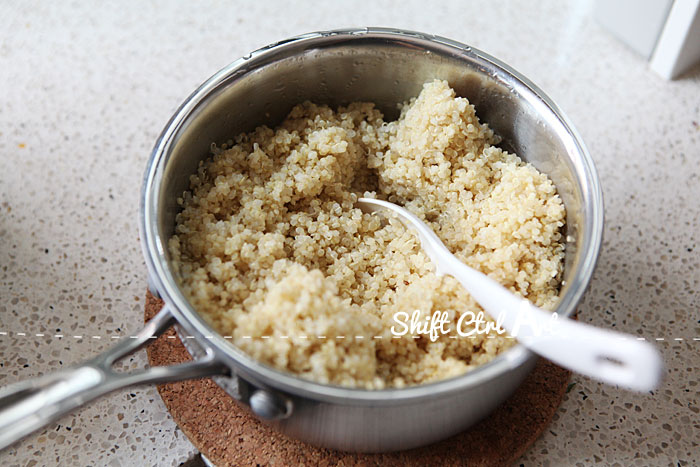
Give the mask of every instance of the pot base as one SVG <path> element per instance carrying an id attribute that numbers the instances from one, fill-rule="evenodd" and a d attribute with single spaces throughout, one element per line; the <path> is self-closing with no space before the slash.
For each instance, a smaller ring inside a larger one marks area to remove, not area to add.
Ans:
<path id="1" fill-rule="evenodd" d="M 476 466 L 509 465 L 516 461 L 539 436 L 548 425 L 561 402 L 570 376 L 570 372 L 540 358 L 535 367 L 512 397 L 485 419 L 466 431 L 433 445 L 399 452 L 376 454 L 347 453 L 316 447 L 280 434 L 257 419 L 245 408 L 240 405 L 209 378 L 158 385 L 158 390 L 164 402 L 177 424 L 200 452 L 216 465 L 253 465 L 257 464 L 292 465 L 353 465 L 357 464 L 398 466 L 409 465 L 472 465 Z M 172 328 L 146 348 L 151 366 L 180 363 L 192 359 Z M 159 311 L 163 303 L 148 292 L 146 297 L 145 318 L 149 319 Z"/>

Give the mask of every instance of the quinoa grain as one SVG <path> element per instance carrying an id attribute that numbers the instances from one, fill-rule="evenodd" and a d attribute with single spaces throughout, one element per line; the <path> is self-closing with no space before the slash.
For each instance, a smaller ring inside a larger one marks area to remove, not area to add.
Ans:
<path id="1" fill-rule="evenodd" d="M 437 277 L 416 238 L 396 221 L 385 222 L 354 207 L 358 196 L 378 197 L 402 205 L 428 223 L 457 257 L 539 306 L 551 309 L 557 301 L 565 246 L 561 234 L 566 212 L 552 182 L 535 168 L 496 146 L 500 139 L 478 119 L 469 100 L 458 97 L 445 81 L 426 82 L 420 96 L 404 104 L 398 121 L 387 123 L 371 103 L 354 103 L 336 110 L 307 102 L 295 107 L 276 130 L 263 126 L 220 147 L 212 145 L 212 157 L 201 164 L 181 200 L 175 233 L 169 241 L 169 251 L 182 289 L 194 308 L 220 333 L 233 336 L 232 343 L 261 362 L 317 382 L 370 389 L 408 386 L 456 376 L 487 362 L 513 344 L 513 340 L 497 334 L 453 338 L 459 317 L 466 311 L 478 312 L 481 308 L 452 277 Z M 426 336 L 394 338 L 390 331 L 397 311 L 431 316 L 436 310 L 449 312 L 451 332 L 432 343 Z"/>

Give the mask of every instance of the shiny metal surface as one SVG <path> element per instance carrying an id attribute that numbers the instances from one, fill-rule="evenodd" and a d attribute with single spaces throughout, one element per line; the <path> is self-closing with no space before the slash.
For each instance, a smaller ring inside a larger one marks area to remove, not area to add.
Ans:
<path id="1" fill-rule="evenodd" d="M 124 341 L 108 352 L 76 368 L 80 377 L 64 373 L 20 384 L 0 392 L 0 448 L 93 398 L 125 385 L 161 382 L 210 375 L 233 397 L 246 404 L 252 403 L 259 414 L 273 419 L 278 430 L 312 443 L 342 450 L 373 452 L 405 449 L 434 442 L 461 431 L 486 415 L 515 390 L 536 362 L 532 354 L 519 345 L 464 376 L 410 388 L 372 391 L 321 385 L 266 367 L 248 357 L 209 327 L 182 296 L 171 273 L 166 245 L 173 231 L 178 198 L 187 187 L 189 177 L 208 154 L 212 142 L 220 143 L 262 124 L 275 125 L 296 104 L 306 99 L 334 106 L 359 100 L 374 101 L 389 119 L 398 116 L 397 104 L 417 95 L 425 81 L 436 78 L 447 79 L 458 94 L 475 103 L 479 117 L 504 138 L 503 145 L 551 176 L 566 206 L 568 243 L 565 261 L 564 284 L 556 311 L 566 316 L 572 315 L 590 280 L 600 248 L 603 219 L 602 195 L 593 163 L 573 127 L 550 99 L 528 80 L 504 64 L 482 52 L 444 38 L 407 31 L 379 28 L 362 28 L 308 34 L 268 46 L 238 60 L 214 75 L 189 97 L 171 119 L 158 140 L 148 164 L 142 190 L 140 224 L 142 245 L 150 277 L 149 287 L 166 302 L 166 308 L 146 326 L 137 339 Z M 179 322 L 179 332 L 195 339 L 182 339 L 196 361 L 174 367 L 155 368 L 122 376 L 111 371 L 113 361 L 141 347 L 175 321 Z"/>
<path id="2" fill-rule="evenodd" d="M 122 388 L 147 383 L 160 383 L 207 376 L 216 373 L 225 373 L 228 369 L 218 362 L 211 350 L 206 351 L 194 361 L 167 367 L 159 367 L 126 373 L 119 373 L 113 370 L 114 363 L 144 346 L 175 323 L 169 308 L 165 307 L 133 338 L 123 340 L 117 345 L 83 364 L 47 375 L 39 378 L 21 382 L 0 390 L 0 449 L 4 448 L 32 432 L 54 421 L 75 409 L 101 396 Z"/>
<path id="3" fill-rule="evenodd" d="M 238 376 L 255 387 L 285 392 L 295 406 L 291 416 L 275 425 L 284 432 L 313 443 L 346 450 L 377 451 L 403 449 L 433 442 L 455 433 L 476 422 L 512 393 L 534 364 L 533 355 L 518 345 L 488 364 L 464 376 L 427 385 L 398 390 L 365 391 L 314 384 L 254 362 L 207 326 L 182 296 L 171 273 L 165 242 L 173 231 L 177 197 L 187 188 L 188 178 L 200 161 L 208 156 L 211 142 L 221 143 L 261 124 L 276 125 L 295 104 L 307 99 L 333 106 L 360 100 L 374 101 L 389 119 L 397 116 L 396 104 L 418 94 L 424 81 L 436 78 L 447 79 L 460 96 L 465 96 L 476 106 L 479 116 L 504 138 L 503 145 L 551 176 L 567 208 L 567 234 L 571 240 L 567 247 L 564 283 L 557 313 L 571 316 L 591 277 L 600 246 L 603 220 L 602 196 L 594 166 L 579 136 L 554 103 L 536 86 L 503 63 L 479 51 L 447 39 L 418 33 L 378 28 L 367 28 L 308 34 L 263 48 L 221 70 L 191 95 L 168 124 L 156 146 L 145 177 L 142 202 L 142 241 L 150 273 L 164 300 L 173 308 L 179 321 L 195 336 L 215 335 L 209 342 Z"/>

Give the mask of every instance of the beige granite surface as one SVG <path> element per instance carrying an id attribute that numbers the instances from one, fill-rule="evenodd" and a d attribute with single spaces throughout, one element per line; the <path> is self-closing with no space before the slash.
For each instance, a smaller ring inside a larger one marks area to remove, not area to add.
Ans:
<path id="1" fill-rule="evenodd" d="M 350 26 L 379 25 L 426 31 L 473 45 L 506 61 L 542 87 L 569 115 L 587 143 L 600 173 L 606 204 L 605 241 L 591 289 L 581 309 L 581 320 L 657 340 L 668 367 L 664 384 L 652 394 L 633 394 L 577 376 L 550 428 L 520 461 L 525 465 L 690 465 L 700 463 L 700 149 L 700 66 L 673 82 L 665 82 L 648 69 L 645 62 L 590 20 L 590 1 L 446 1 L 431 3 L 412 1 L 358 2 L 65 2 L 13 1 L 0 3 L 0 366 L 0 386 L 38 375 L 94 355 L 113 343 L 112 336 L 127 336 L 141 325 L 146 273 L 138 241 L 138 201 L 143 169 L 153 143 L 174 110 L 200 82 L 231 61 L 260 46 L 301 32 Z M 176 465 L 192 457 L 194 449 L 172 421 L 153 387 L 121 390 L 82 409 L 0 453 L 0 465 Z M 125 361 L 123 367 L 140 368 L 146 363 L 142 352 Z"/>

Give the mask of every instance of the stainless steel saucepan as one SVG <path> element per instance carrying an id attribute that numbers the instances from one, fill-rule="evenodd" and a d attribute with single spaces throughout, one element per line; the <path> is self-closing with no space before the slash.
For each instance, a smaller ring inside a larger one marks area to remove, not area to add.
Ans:
<path id="1" fill-rule="evenodd" d="M 174 279 L 166 244 L 173 231 L 178 207 L 176 200 L 188 187 L 188 178 L 209 154 L 212 142 L 220 143 L 264 123 L 272 126 L 281 121 L 294 105 L 306 100 L 335 106 L 356 101 L 374 101 L 389 120 L 398 116 L 397 104 L 418 95 L 424 82 L 435 78 L 446 79 L 459 95 L 466 97 L 475 105 L 479 116 L 504 138 L 503 145 L 551 176 L 567 209 L 567 242 L 563 288 L 555 312 L 570 317 L 588 285 L 600 249 L 603 221 L 602 195 L 594 165 L 575 129 L 554 103 L 530 81 L 499 60 L 471 47 L 437 36 L 385 28 L 363 28 L 311 33 L 267 46 L 237 60 L 210 78 L 185 101 L 164 129 L 153 150 L 143 181 L 140 217 L 141 236 L 152 292 L 162 298 L 166 305 L 134 339 L 126 339 L 107 352 L 76 367 L 6 388 L 0 394 L 0 449 L 94 398 L 125 386 L 210 376 L 234 398 L 284 433 L 317 445 L 344 450 L 372 452 L 406 449 L 435 442 L 467 428 L 489 413 L 515 390 L 535 364 L 535 357 L 520 344 L 466 375 L 420 386 L 372 391 L 317 384 L 271 368 L 253 360 L 208 326 L 185 299 Z M 112 369 L 113 362 L 143 346 L 173 324 L 192 339 L 183 339 L 195 360 L 178 366 L 150 368 L 134 373 L 116 373 Z"/>

